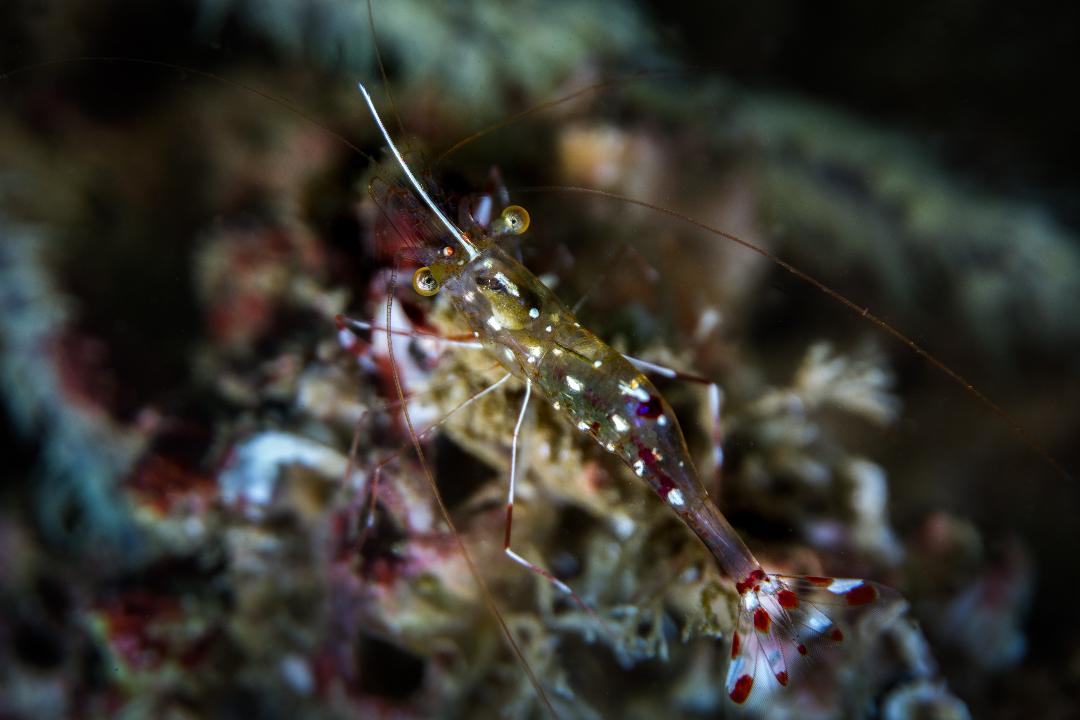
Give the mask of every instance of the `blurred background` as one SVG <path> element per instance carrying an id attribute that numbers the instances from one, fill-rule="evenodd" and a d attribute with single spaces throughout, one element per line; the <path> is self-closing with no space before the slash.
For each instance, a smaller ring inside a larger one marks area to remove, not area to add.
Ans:
<path id="1" fill-rule="evenodd" d="M 372 3 L 387 84 L 379 76 L 367 3 L 356 0 L 179 0 L 161 3 L 9 1 L 0 10 L 0 440 L 5 462 L 0 510 L 0 717 L 540 717 L 542 709 L 478 597 L 413 457 L 388 467 L 375 530 L 360 548 L 358 525 L 374 466 L 407 440 L 381 336 L 339 339 L 335 314 L 382 319 L 391 275 L 384 221 L 412 211 L 390 188 L 396 180 L 354 86 L 366 81 L 411 161 L 450 208 L 501 183 L 531 211 L 534 228 L 516 251 L 568 304 L 584 297 L 581 321 L 622 350 L 716 379 L 723 390 L 724 469 L 710 466 L 704 399 L 692 386 L 664 385 L 721 506 L 765 562 L 794 571 L 873 577 L 901 589 L 917 622 L 891 630 L 861 657 L 825 662 L 830 679 L 774 701 L 776 717 L 1070 717 L 1080 689 L 1080 633 L 1067 604 L 1080 589 L 1074 552 L 1079 382 L 1078 114 L 1066 82 L 1077 51 L 1078 9 L 1053 3 L 783 3 L 467 2 L 440 5 L 411 0 Z M 721 717 L 730 592 L 684 529 L 552 413 L 535 412 L 517 538 L 626 634 L 599 641 L 591 621 L 497 558 L 509 432 L 520 395 L 497 392 L 429 439 L 435 475 L 529 657 L 562 717 Z M 577 184 L 629 195 L 691 216 L 762 245 L 892 323 L 1006 409 L 1023 433 L 895 339 L 764 259 L 672 218 L 608 200 L 525 188 Z M 417 422 L 434 420 L 489 381 L 486 360 L 413 342 L 399 351 L 406 391 L 418 393 Z M 450 329 L 446 304 L 421 302 L 405 288 L 394 308 L 401 327 Z M 441 159 L 442 149 L 535 105 L 599 84 L 592 91 L 499 128 Z"/>

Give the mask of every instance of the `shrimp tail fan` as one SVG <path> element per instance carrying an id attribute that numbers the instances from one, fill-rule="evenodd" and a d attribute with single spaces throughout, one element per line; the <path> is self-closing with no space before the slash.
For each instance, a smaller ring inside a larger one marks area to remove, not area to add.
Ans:
<path id="1" fill-rule="evenodd" d="M 855 579 L 767 574 L 758 569 L 736 585 L 740 596 L 736 629 L 732 636 L 731 659 L 726 678 L 726 693 L 735 705 L 753 709 L 763 709 L 780 689 L 784 688 L 811 663 L 844 652 L 843 648 L 882 630 L 902 613 L 906 605 L 896 590 L 871 582 Z"/>

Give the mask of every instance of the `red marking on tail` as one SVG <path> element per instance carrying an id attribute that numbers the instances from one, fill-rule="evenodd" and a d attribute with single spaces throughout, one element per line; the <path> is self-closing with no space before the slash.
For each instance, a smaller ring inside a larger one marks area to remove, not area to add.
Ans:
<path id="1" fill-rule="evenodd" d="M 730 694 L 732 701 L 738 704 L 743 704 L 749 696 L 751 690 L 753 685 L 753 677 L 746 673 L 738 678 Z"/>
<path id="2" fill-rule="evenodd" d="M 741 595 L 751 589 L 755 584 L 759 583 L 766 578 L 766 573 L 760 567 L 752 572 L 744 579 L 736 583 L 736 590 Z"/>
<path id="3" fill-rule="evenodd" d="M 845 596 L 849 605 L 856 606 L 871 603 L 877 599 L 877 592 L 873 586 L 865 584 L 854 588 L 845 593 Z"/>
<path id="4" fill-rule="evenodd" d="M 798 656 L 835 655 L 843 652 L 838 646 L 855 622 L 889 605 L 880 601 L 896 596 L 893 591 L 873 583 L 855 579 L 769 575 L 756 568 L 737 583 L 740 596 L 738 619 L 732 638 L 732 654 L 726 674 L 725 690 L 735 703 L 757 703 L 798 680 L 796 674 L 804 665 L 792 659 Z"/>

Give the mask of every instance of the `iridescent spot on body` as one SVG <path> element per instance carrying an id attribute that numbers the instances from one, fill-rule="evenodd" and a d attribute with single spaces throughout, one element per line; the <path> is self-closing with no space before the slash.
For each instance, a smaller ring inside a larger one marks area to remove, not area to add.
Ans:
<path id="1" fill-rule="evenodd" d="M 660 399 L 654 395 L 649 395 L 647 399 L 643 401 L 639 401 L 636 410 L 636 414 L 640 417 L 651 419 L 655 419 L 661 416 L 663 411 Z"/>

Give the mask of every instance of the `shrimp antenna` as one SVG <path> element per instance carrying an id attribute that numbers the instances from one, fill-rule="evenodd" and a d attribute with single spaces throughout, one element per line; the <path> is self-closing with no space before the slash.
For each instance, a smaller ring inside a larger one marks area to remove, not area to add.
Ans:
<path id="1" fill-rule="evenodd" d="M 976 387 L 966 378 L 917 342 L 881 317 L 855 302 L 818 279 L 758 245 L 679 212 L 635 198 L 594 188 L 574 186 L 539 186 L 516 189 L 518 193 L 531 192 L 536 193 L 553 192 L 574 193 L 601 197 L 645 208 L 676 219 L 734 243 L 763 257 L 874 324 L 906 346 L 914 353 L 928 362 L 1006 423 L 1014 433 L 1063 479 L 1073 481 L 1073 476 L 1035 436 L 1009 412 Z"/>
<path id="2" fill-rule="evenodd" d="M 451 222 L 435 203 L 412 172 L 388 133 L 368 91 L 362 83 L 358 83 L 358 88 L 364 99 L 372 116 L 390 151 L 419 196 L 467 253 L 471 261 L 478 256 L 479 252 L 460 229 Z"/>

